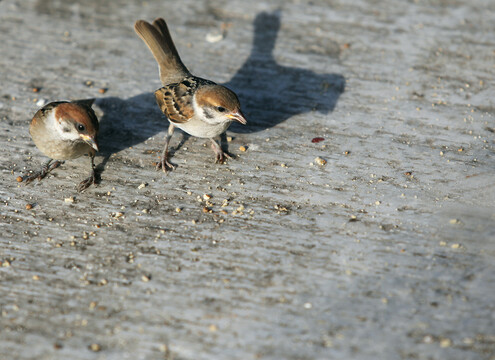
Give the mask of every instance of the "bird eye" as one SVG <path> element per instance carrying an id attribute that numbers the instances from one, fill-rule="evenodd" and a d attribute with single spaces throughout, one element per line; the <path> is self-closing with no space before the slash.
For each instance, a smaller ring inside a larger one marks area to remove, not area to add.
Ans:
<path id="1" fill-rule="evenodd" d="M 225 112 L 226 110 L 227 109 L 221 106 L 219 106 L 215 108 L 218 110 L 216 111 L 221 112 Z"/>
<path id="2" fill-rule="evenodd" d="M 86 128 L 83 124 L 79 123 L 75 126 L 77 126 L 77 130 L 81 132 L 85 130 Z"/>

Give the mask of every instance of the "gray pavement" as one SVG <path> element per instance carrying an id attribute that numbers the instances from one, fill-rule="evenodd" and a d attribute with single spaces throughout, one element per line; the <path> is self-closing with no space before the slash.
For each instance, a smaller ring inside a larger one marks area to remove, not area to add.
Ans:
<path id="1" fill-rule="evenodd" d="M 362 1 L 131 1 L 0 0 L 0 4 L 0 168 L 0 359 L 495 359 L 495 159 L 494 155 L 495 109 L 495 4 L 491 1 Z M 231 126 L 225 144 L 236 159 L 218 166 L 207 141 L 176 134 L 172 140 L 176 170 L 166 176 L 154 170 L 168 126 L 151 93 L 160 86 L 155 61 L 132 29 L 135 19 L 166 18 L 184 62 L 194 74 L 226 84 L 238 93 L 250 126 Z M 42 102 L 96 97 L 101 127 L 99 165 L 101 184 L 80 194 L 74 188 L 88 173 L 89 159 L 70 160 L 40 183 L 18 184 L 15 179 L 44 160 L 27 133 L 30 119 Z"/>

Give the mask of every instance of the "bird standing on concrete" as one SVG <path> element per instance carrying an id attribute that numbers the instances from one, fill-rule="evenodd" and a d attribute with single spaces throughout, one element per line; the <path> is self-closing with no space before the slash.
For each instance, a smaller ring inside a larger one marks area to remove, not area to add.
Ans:
<path id="1" fill-rule="evenodd" d="M 95 154 L 98 150 L 97 137 L 99 126 L 97 118 L 91 107 L 92 100 L 69 102 L 64 101 L 49 103 L 37 111 L 32 120 L 30 126 L 30 133 L 35 144 L 41 152 L 50 158 L 42 167 L 40 171 L 18 178 L 20 182 L 24 180 L 28 183 L 35 179 L 42 180 L 49 172 L 58 167 L 66 160 L 74 159 L 86 154 L 90 155 L 91 163 L 91 173 L 89 177 L 81 182 L 78 187 L 78 191 L 83 191 L 91 185 L 95 183 L 95 169 L 94 160 Z"/>
<path id="2" fill-rule="evenodd" d="M 246 125 L 246 120 L 241 111 L 239 101 L 235 93 L 227 88 L 210 81 L 192 75 L 182 62 L 173 42 L 166 23 L 163 19 L 158 18 L 151 24 L 142 20 L 136 21 L 134 29 L 151 51 L 159 66 L 160 80 L 164 86 L 155 91 L 156 100 L 161 110 L 167 117 L 170 123 L 161 160 L 157 166 L 165 172 L 175 167 L 168 160 L 168 145 L 176 126 L 192 136 L 210 139 L 216 155 L 216 162 L 223 163 L 228 154 L 224 153 L 220 146 L 214 138 L 224 133 L 233 121 Z"/>

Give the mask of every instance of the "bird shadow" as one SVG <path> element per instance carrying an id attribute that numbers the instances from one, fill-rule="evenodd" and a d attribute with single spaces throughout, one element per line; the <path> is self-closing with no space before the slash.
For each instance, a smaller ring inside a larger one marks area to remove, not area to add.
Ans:
<path id="1" fill-rule="evenodd" d="M 250 55 L 231 80 L 223 85 L 232 89 L 239 95 L 243 107 L 248 115 L 248 126 L 233 124 L 229 130 L 238 133 L 252 133 L 265 130 L 281 123 L 293 116 L 315 110 L 325 114 L 333 111 L 340 96 L 345 91 L 345 79 L 342 75 L 333 73 L 327 74 L 318 74 L 310 70 L 280 65 L 274 58 L 273 52 L 281 25 L 281 19 L 280 10 L 271 13 L 265 12 L 258 14 L 254 21 L 254 37 Z"/>
<path id="2" fill-rule="evenodd" d="M 255 133 L 275 126 L 296 115 L 316 110 L 325 114 L 333 111 L 340 96 L 345 90 L 345 78 L 339 74 L 318 74 L 310 70 L 280 65 L 273 57 L 273 51 L 281 24 L 280 10 L 271 13 L 265 12 L 258 14 L 254 22 L 254 35 L 252 49 L 250 55 L 231 80 L 223 85 L 233 90 L 239 95 L 244 112 L 248 114 L 248 125 L 233 124 L 228 130 L 236 133 Z M 164 116 L 156 105 L 153 93 L 149 92 L 126 99 L 111 97 L 97 99 L 96 103 L 103 114 L 100 118 L 100 153 L 105 158 L 97 167 L 100 173 L 104 171 L 105 166 L 111 155 L 145 141 L 158 133 L 166 130 L 168 125 L 165 121 Z M 179 144 L 169 150 L 171 154 L 181 148 L 190 136 L 182 132 L 182 138 Z M 226 141 L 222 141 L 222 146 L 226 148 Z"/>

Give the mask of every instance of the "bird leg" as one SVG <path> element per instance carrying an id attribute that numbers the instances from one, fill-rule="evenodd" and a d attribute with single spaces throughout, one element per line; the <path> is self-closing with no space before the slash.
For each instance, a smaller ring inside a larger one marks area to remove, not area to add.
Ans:
<path id="1" fill-rule="evenodd" d="M 214 151 L 216 155 L 216 159 L 215 163 L 219 163 L 222 164 L 225 162 L 226 158 L 231 159 L 233 158 L 228 154 L 229 153 L 224 152 L 219 144 L 212 138 L 213 139 L 210 139 L 212 143 L 212 148 Z"/>
<path id="2" fill-rule="evenodd" d="M 170 140 L 174 132 L 175 126 L 171 123 L 170 123 L 165 141 L 165 145 L 162 154 L 160 161 L 156 166 L 156 170 L 158 170 L 161 168 L 164 173 L 167 173 L 168 170 L 174 170 L 175 166 L 168 161 L 168 148 Z"/>
<path id="3" fill-rule="evenodd" d="M 90 155 L 91 163 L 91 173 L 89 177 L 85 179 L 79 184 L 77 188 L 78 192 L 81 192 L 88 188 L 88 187 L 92 185 L 96 185 L 96 174 L 94 160 L 94 155 Z"/>
<path id="4" fill-rule="evenodd" d="M 43 163 L 41 170 L 33 173 L 29 175 L 25 175 L 24 174 L 23 179 L 27 185 L 35 179 L 37 179 L 40 181 L 50 172 L 65 162 L 63 161 L 59 161 L 57 160 L 52 163 L 53 159 L 50 159 Z"/>

